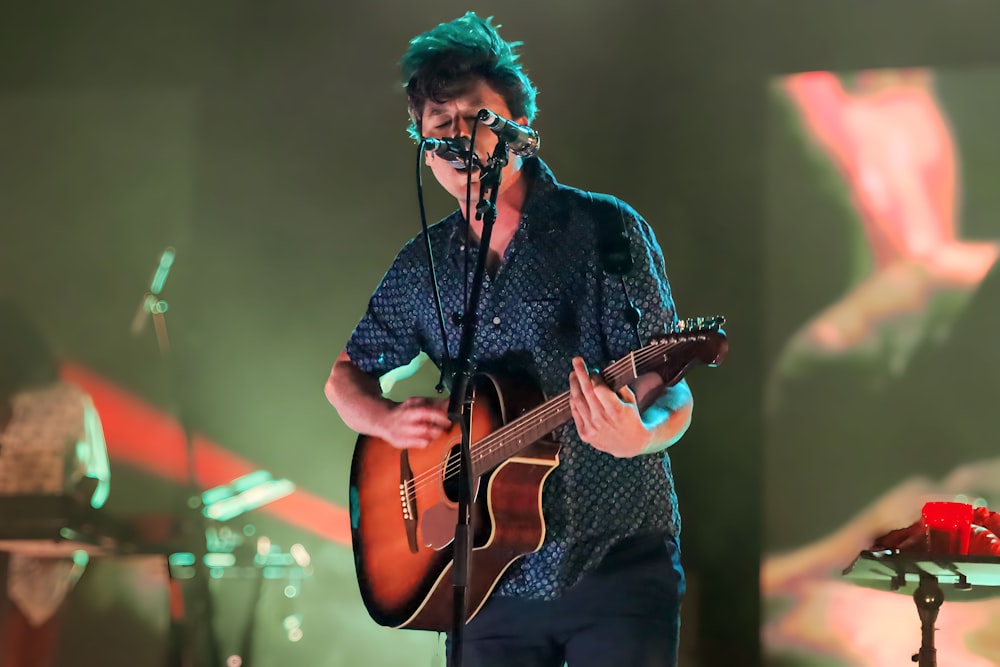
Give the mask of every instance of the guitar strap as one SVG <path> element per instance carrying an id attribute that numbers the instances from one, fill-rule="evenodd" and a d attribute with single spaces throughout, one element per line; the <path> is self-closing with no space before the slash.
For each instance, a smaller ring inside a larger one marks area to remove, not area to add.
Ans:
<path id="1" fill-rule="evenodd" d="M 629 296 L 624 276 L 633 268 L 630 243 L 620 200 L 610 195 L 588 192 L 596 223 L 596 237 L 599 265 L 604 273 L 609 276 L 619 276 L 626 303 L 624 310 L 625 319 L 631 326 L 635 336 L 637 348 L 644 346 L 638 329 L 641 313 Z"/>
<path id="2" fill-rule="evenodd" d="M 631 270 L 633 263 L 631 255 L 630 243 L 620 202 L 617 198 L 604 194 L 589 192 L 587 194 L 595 214 L 597 247 L 601 269 L 608 275 L 624 275 Z"/>

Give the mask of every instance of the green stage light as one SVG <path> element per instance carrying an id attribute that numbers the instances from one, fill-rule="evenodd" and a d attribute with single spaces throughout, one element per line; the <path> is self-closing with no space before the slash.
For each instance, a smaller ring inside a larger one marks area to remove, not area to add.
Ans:
<path id="1" fill-rule="evenodd" d="M 259 470 L 234 480 L 228 484 L 209 489 L 202 493 L 203 513 L 205 517 L 218 521 L 228 521 L 250 510 L 255 509 L 294 492 L 295 484 L 288 479 L 274 479 L 268 471 Z"/>

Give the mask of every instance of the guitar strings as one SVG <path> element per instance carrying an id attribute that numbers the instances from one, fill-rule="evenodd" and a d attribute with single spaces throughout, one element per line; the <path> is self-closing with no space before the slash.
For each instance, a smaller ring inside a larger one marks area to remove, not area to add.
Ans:
<path id="1" fill-rule="evenodd" d="M 523 435 L 536 426 L 533 422 L 541 421 L 568 408 L 568 400 L 569 392 L 564 392 L 542 405 L 525 413 L 509 426 L 501 428 L 473 444 L 471 454 L 475 465 L 495 453 L 508 447 L 514 433 Z M 624 357 L 608 366 L 602 374 L 614 383 L 631 374 L 629 358 L 634 358 L 640 363 L 663 354 L 665 342 L 661 341 Z M 460 461 L 455 457 L 449 456 L 443 466 L 435 466 L 414 478 L 404 483 L 404 489 L 409 497 L 413 498 L 417 490 L 426 484 L 436 482 L 439 471 L 443 469 L 443 480 L 447 481 L 460 472 Z M 682 341 L 676 341 L 667 348 L 673 348 Z"/>
<path id="2" fill-rule="evenodd" d="M 482 461 L 492 454 L 507 447 L 513 433 L 522 435 L 536 426 L 534 422 L 543 420 L 567 409 L 569 392 L 564 392 L 543 405 L 529 411 L 520 417 L 508 427 L 502 427 L 472 445 L 471 453 L 475 464 Z M 662 354 L 665 342 L 661 342 L 635 352 L 609 365 L 602 374 L 608 379 L 616 382 L 629 375 L 629 359 L 633 357 L 641 363 Z M 427 483 L 435 483 L 442 466 L 436 466 L 404 483 L 406 492 L 412 497 L 416 491 Z M 447 481 L 460 472 L 460 461 L 450 455 L 443 465 L 443 481 Z"/>
<path id="3" fill-rule="evenodd" d="M 536 424 L 569 408 L 569 392 L 564 392 L 544 404 L 526 412 L 507 427 L 502 427 L 473 444 L 470 451 L 474 465 L 494 454 L 508 447 L 511 440 L 520 442 L 526 433 L 535 428 Z M 668 345 L 664 340 L 634 352 L 610 364 L 601 375 L 615 384 L 632 374 L 630 358 L 640 364 L 664 353 L 663 347 L 672 348 L 684 341 L 675 341 L 673 345 Z M 443 482 L 448 480 L 460 473 L 460 462 L 457 457 L 448 456 L 444 463 L 433 467 L 411 479 L 404 482 L 404 490 L 411 499 L 415 497 L 417 490 L 429 483 L 435 483 L 443 468 Z M 514 434 L 522 437 L 514 438 Z"/>

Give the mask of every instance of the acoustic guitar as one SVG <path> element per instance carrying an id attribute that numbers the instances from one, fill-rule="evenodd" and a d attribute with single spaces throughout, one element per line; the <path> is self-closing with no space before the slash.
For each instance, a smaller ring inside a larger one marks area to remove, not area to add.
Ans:
<path id="1" fill-rule="evenodd" d="M 423 449 L 399 449 L 376 437 L 359 436 L 351 467 L 349 501 L 354 555 L 361 596 L 372 619 L 383 626 L 447 632 L 453 622 L 452 545 L 457 517 L 457 485 L 461 431 L 457 425 Z M 471 380 L 470 447 L 476 496 L 472 509 L 474 530 L 470 582 L 467 590 L 468 620 L 475 616 L 501 576 L 517 558 L 540 548 L 546 531 L 541 506 L 542 483 L 558 464 L 559 446 L 545 436 L 572 418 L 568 391 L 545 401 L 539 390 L 525 381 L 483 373 Z M 725 357 L 728 347 L 721 317 L 684 320 L 672 331 L 609 365 L 599 376 L 615 391 L 645 373 L 657 372 L 668 386 L 675 384 L 695 365 L 717 366 Z"/>

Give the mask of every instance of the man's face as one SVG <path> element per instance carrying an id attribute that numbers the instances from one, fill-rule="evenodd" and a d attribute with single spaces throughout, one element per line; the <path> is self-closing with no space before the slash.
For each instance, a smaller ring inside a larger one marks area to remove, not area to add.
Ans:
<path id="1" fill-rule="evenodd" d="M 506 102 L 502 96 L 482 80 L 478 80 L 461 96 L 445 102 L 428 101 L 424 106 L 421 125 L 423 136 L 433 138 L 471 137 L 473 128 L 478 122 L 477 118 L 479 110 L 486 108 L 499 115 L 520 124 L 528 123 L 525 117 L 513 118 Z M 445 160 L 434 157 L 428 152 L 427 162 L 439 183 L 455 198 L 464 202 L 466 196 L 467 174 L 465 169 L 457 168 Z M 476 144 L 473 150 L 484 164 L 497 146 L 497 136 L 482 124 L 476 130 Z M 501 192 L 519 176 L 521 158 L 511 154 L 509 164 L 504 168 L 501 184 Z M 474 167 L 472 171 L 472 180 L 474 184 L 479 182 L 480 171 Z M 473 197 L 478 196 L 478 190 L 473 188 Z"/>

